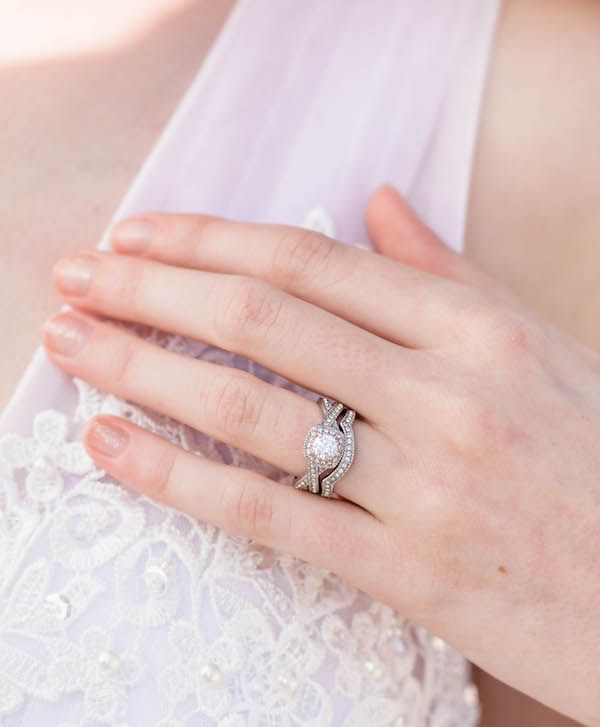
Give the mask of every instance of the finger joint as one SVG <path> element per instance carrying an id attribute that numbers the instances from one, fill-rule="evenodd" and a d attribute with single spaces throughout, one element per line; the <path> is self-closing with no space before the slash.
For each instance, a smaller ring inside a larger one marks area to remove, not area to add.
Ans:
<path id="1" fill-rule="evenodd" d="M 338 244 L 332 239 L 311 230 L 293 228 L 283 233 L 275 247 L 271 268 L 271 273 L 274 280 L 284 288 L 293 289 L 299 285 L 303 287 L 306 283 L 323 277 L 324 272 L 328 269 Z"/>
<path id="2" fill-rule="evenodd" d="M 215 327 L 218 339 L 228 348 L 236 348 L 249 339 L 261 338 L 271 333 L 279 326 L 283 305 L 282 296 L 268 284 L 243 277 L 235 277 L 232 283 L 232 289 L 228 290 L 224 305 L 216 307 Z"/>

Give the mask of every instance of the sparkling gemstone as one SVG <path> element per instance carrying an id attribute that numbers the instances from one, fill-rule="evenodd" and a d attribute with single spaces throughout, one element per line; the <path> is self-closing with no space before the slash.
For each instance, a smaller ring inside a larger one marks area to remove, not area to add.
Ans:
<path id="1" fill-rule="evenodd" d="M 314 437 L 309 447 L 310 453 L 320 461 L 335 461 L 341 456 L 341 443 L 338 437 L 334 433 L 321 430 Z"/>

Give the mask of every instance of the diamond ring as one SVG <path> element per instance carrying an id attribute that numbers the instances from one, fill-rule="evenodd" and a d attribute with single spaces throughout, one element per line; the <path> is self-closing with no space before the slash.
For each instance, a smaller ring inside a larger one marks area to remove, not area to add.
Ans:
<path id="1" fill-rule="evenodd" d="M 352 425 L 357 413 L 343 404 L 328 398 L 322 397 L 319 402 L 323 415 L 323 421 L 309 430 L 304 445 L 304 455 L 308 464 L 306 473 L 295 482 L 296 489 L 306 489 L 313 493 L 328 497 L 332 496 L 335 484 L 348 472 L 353 461 L 355 452 L 355 443 Z"/>

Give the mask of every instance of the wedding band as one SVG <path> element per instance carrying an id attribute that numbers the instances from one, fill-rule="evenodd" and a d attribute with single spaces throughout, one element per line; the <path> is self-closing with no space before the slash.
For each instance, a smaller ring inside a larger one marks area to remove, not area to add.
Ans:
<path id="1" fill-rule="evenodd" d="M 325 497 L 331 497 L 336 483 L 347 473 L 351 466 L 355 455 L 355 441 L 352 426 L 356 414 L 354 410 L 341 403 L 322 396 L 319 402 L 323 415 L 323 421 L 309 430 L 304 443 L 304 455 L 308 464 L 306 473 L 295 482 L 296 489 L 305 489 Z"/>

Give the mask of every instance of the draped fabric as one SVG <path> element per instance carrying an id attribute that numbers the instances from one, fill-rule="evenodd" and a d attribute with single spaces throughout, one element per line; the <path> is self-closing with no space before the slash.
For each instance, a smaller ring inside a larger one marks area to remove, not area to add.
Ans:
<path id="1" fill-rule="evenodd" d="M 475 724 L 479 709 L 467 661 L 442 641 L 327 571 L 190 518 L 141 497 L 93 466 L 78 440 L 84 422 L 97 412 L 119 413 L 197 453 L 281 477 L 272 468 L 178 423 L 100 391 L 53 368 L 39 348 L 0 420 L 0 719 L 5 727 L 118 725 L 122 727 L 277 727 L 281 726 L 466 727 Z M 461 249 L 477 121 L 498 0 L 240 0 L 212 50 L 113 218 L 144 211 L 202 212 L 249 220 L 315 227 L 350 244 L 369 246 L 363 214 L 370 192 L 381 183 L 392 182 L 451 247 Z M 294 386 L 242 358 L 169 333 L 132 326 L 137 334 L 183 354 L 239 367 L 283 386 Z"/>

